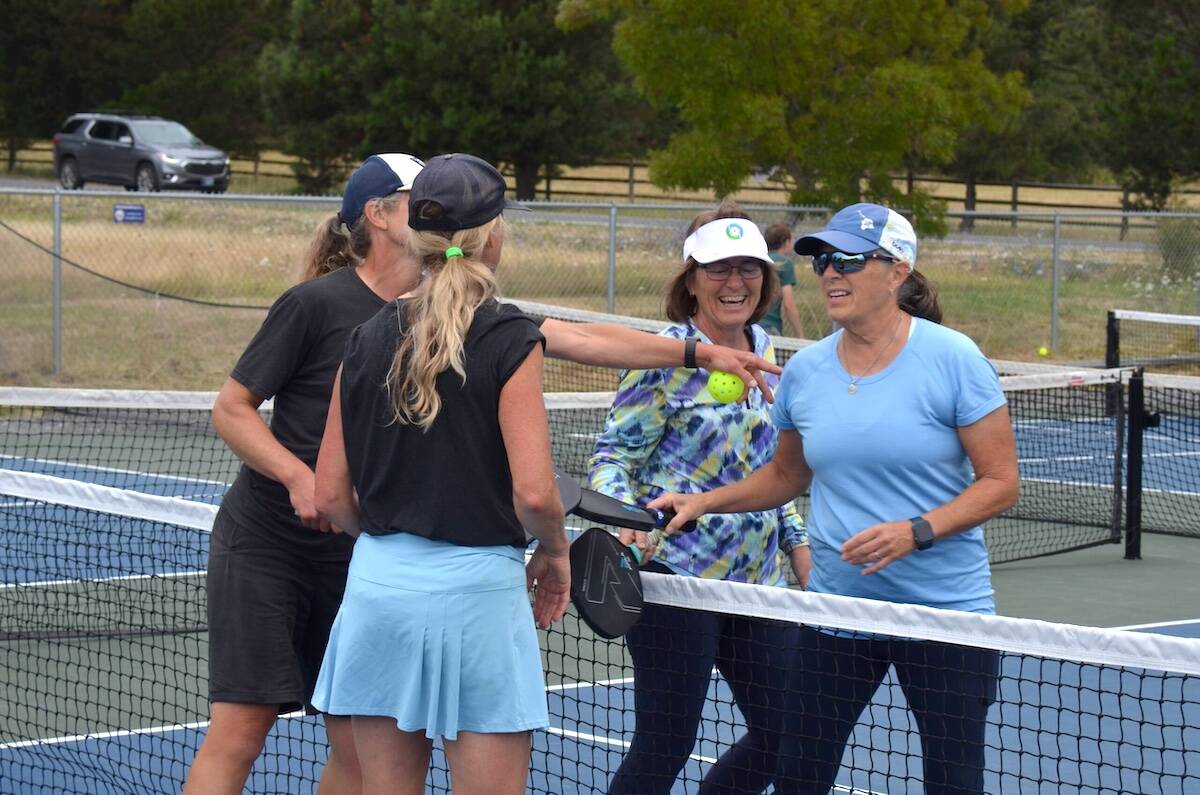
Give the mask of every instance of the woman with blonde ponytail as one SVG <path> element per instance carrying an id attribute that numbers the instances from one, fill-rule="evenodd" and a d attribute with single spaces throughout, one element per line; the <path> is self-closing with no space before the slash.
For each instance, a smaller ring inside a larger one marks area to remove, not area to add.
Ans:
<path id="1" fill-rule="evenodd" d="M 418 297 L 394 302 L 352 333 L 334 391 L 316 471 L 316 508 L 336 526 L 356 536 L 344 601 L 335 621 L 313 698 L 315 706 L 331 714 L 350 715 L 366 793 L 422 793 L 434 738 L 442 737 L 456 791 L 516 795 L 525 791 L 532 730 L 549 726 L 536 629 L 560 619 L 567 606 L 570 578 L 563 510 L 555 485 L 542 387 L 543 336 L 534 320 L 497 300 L 494 274 L 504 242 L 505 181 L 491 165 L 470 155 L 456 154 L 432 158 L 415 182 L 410 198 L 411 247 L 427 274 Z M 540 541 L 525 567 L 526 529 Z M 532 611 L 526 589 L 535 591 Z"/>

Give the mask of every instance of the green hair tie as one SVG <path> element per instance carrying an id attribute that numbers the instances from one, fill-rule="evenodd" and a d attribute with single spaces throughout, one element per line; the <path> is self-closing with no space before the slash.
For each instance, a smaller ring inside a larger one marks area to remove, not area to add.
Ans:
<path id="1" fill-rule="evenodd" d="M 449 260 L 455 257 L 464 257 L 464 252 L 460 247 L 452 246 L 445 249 L 445 258 Z"/>

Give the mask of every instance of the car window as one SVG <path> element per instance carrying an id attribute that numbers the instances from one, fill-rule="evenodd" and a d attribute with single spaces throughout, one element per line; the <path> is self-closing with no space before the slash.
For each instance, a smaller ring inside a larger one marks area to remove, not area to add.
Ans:
<path id="1" fill-rule="evenodd" d="M 129 126 L 122 123 L 114 123 L 114 139 L 118 140 L 123 136 L 132 138 Z"/>
<path id="2" fill-rule="evenodd" d="M 171 121 L 155 120 L 157 121 L 135 121 L 130 123 L 137 134 L 138 139 L 141 143 L 164 147 L 179 147 L 200 146 L 201 142 L 191 131 L 181 124 Z"/>
<path id="3" fill-rule="evenodd" d="M 80 127 L 85 123 L 86 119 L 73 119 L 67 121 L 60 132 L 66 134 L 73 134 L 79 131 Z"/>
<path id="4" fill-rule="evenodd" d="M 110 121 L 104 121 L 100 120 L 95 122 L 88 131 L 88 136 L 94 139 L 114 141 L 116 138 L 116 131 L 117 125 Z"/>

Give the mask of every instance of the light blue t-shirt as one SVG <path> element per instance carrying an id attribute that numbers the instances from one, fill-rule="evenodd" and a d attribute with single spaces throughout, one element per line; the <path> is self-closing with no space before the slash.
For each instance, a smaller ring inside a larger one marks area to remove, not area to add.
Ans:
<path id="1" fill-rule="evenodd" d="M 852 380 L 836 354 L 840 330 L 794 355 L 787 363 L 771 414 L 780 430 L 796 430 L 802 435 L 805 459 L 814 473 L 808 525 L 813 563 L 809 589 L 813 591 L 993 614 L 993 593 L 982 527 L 937 540 L 929 550 L 917 551 L 869 576 L 860 574 L 865 567 L 844 562 L 839 553 L 845 540 L 876 523 L 910 519 L 951 501 L 974 480 L 971 466 L 956 430 L 974 423 L 1007 403 L 994 368 L 966 335 L 925 320 L 915 319 L 906 345 L 885 370 L 857 381 L 854 395 L 848 391 Z"/>

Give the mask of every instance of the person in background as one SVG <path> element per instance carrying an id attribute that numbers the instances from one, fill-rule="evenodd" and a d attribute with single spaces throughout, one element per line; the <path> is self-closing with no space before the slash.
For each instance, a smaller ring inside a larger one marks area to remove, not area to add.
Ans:
<path id="1" fill-rule="evenodd" d="M 759 321 L 759 325 L 771 335 L 780 335 L 784 334 L 783 319 L 786 317 L 792 337 L 804 337 L 804 331 L 796 305 L 793 289 L 796 283 L 794 266 L 787 252 L 791 252 L 792 236 L 790 228 L 785 224 L 771 224 L 764 230 L 763 235 L 779 280 L 780 288 L 778 297 Z"/>
<path id="2" fill-rule="evenodd" d="M 313 508 L 313 472 L 335 375 L 351 330 L 421 283 L 421 264 L 408 248 L 408 191 L 423 163 L 410 154 L 392 153 L 368 157 L 348 179 L 339 212 L 321 223 L 308 249 L 301 282 L 280 295 L 220 391 L 213 407 L 213 426 L 244 464 L 214 521 L 208 571 L 210 724 L 187 776 L 186 795 L 239 794 L 278 714 L 311 707 L 309 701 L 332 622 L 341 600 L 353 542 L 330 532 L 331 526 Z M 547 355 L 599 366 L 663 366 L 684 361 L 684 343 L 609 324 L 575 324 L 547 319 L 541 324 Z M 322 774 L 321 795 L 359 792 L 359 769 L 348 720 L 323 716 L 331 749 Z M 700 345 L 696 360 L 706 367 L 734 372 L 749 383 L 779 369 L 750 353 Z M 272 396 L 275 406 L 269 428 L 257 409 Z"/>
<path id="3" fill-rule="evenodd" d="M 678 513 L 669 530 L 696 516 L 765 509 L 785 503 L 812 486 L 808 522 L 812 551 L 810 591 L 990 614 L 995 608 L 982 524 L 1015 504 L 1019 489 L 1014 435 L 996 371 L 968 337 L 943 325 L 934 287 L 916 270 L 917 240 L 910 223 L 895 211 L 873 204 L 856 204 L 838 211 L 823 230 L 799 238 L 795 253 L 811 256 L 829 316 L 842 329 L 795 354 L 787 363 L 772 414 L 781 436 L 772 461 L 743 481 L 701 494 L 667 494 L 650 506 Z M 775 792 L 784 795 L 827 793 L 833 785 L 848 736 L 889 669 L 893 667 L 921 732 L 926 794 L 983 793 L 984 723 L 997 688 L 998 654 L 940 643 L 819 630 L 802 627 L 788 683 L 785 737 L 779 747 Z"/>
<path id="4" fill-rule="evenodd" d="M 556 489 L 542 385 L 542 336 L 534 320 L 498 302 L 495 275 L 504 244 L 505 181 L 492 165 L 465 153 L 433 157 L 414 182 L 410 202 L 411 246 L 429 275 L 415 299 L 396 301 L 352 333 L 334 392 L 317 467 L 317 509 L 338 527 L 357 536 L 344 600 L 334 624 L 313 698 L 315 706 L 332 714 L 351 715 L 366 793 L 423 793 L 433 740 L 442 737 L 455 792 L 517 795 L 525 791 L 533 730 L 549 724 L 535 617 L 543 629 L 563 616 L 569 598 L 570 572 L 563 508 Z M 524 562 L 527 529 L 538 541 L 526 570 Z M 532 612 L 526 593 L 527 584 L 536 594 Z"/>
<path id="5" fill-rule="evenodd" d="M 609 786 L 610 795 L 668 793 L 691 753 L 715 664 L 729 684 L 747 725 L 746 732 L 707 773 L 700 793 L 758 793 L 771 781 L 781 729 L 780 701 L 785 683 L 787 655 L 795 628 L 778 622 L 647 604 L 639 621 L 625 637 L 634 665 L 635 729 L 630 748 Z M 777 439 L 763 394 L 750 391 L 740 402 L 720 403 L 706 390 L 708 372 L 675 367 L 627 371 L 624 375 L 591 459 L 591 483 L 595 489 L 624 501 L 643 504 L 665 492 L 697 492 L 741 480 L 770 459 Z M 689 228 L 681 262 L 667 287 L 667 315 L 675 323 L 661 333 L 672 339 L 707 341 L 774 359 L 770 338 L 756 322 L 777 295 L 777 279 L 759 227 L 730 200 L 696 217 Z M 768 510 L 703 517 L 695 533 L 673 536 L 646 553 L 645 571 L 784 586 L 777 552 L 783 548 L 800 583 L 808 578 L 807 534 L 792 503 Z M 646 534 L 623 531 L 621 541 L 646 547 Z"/>

